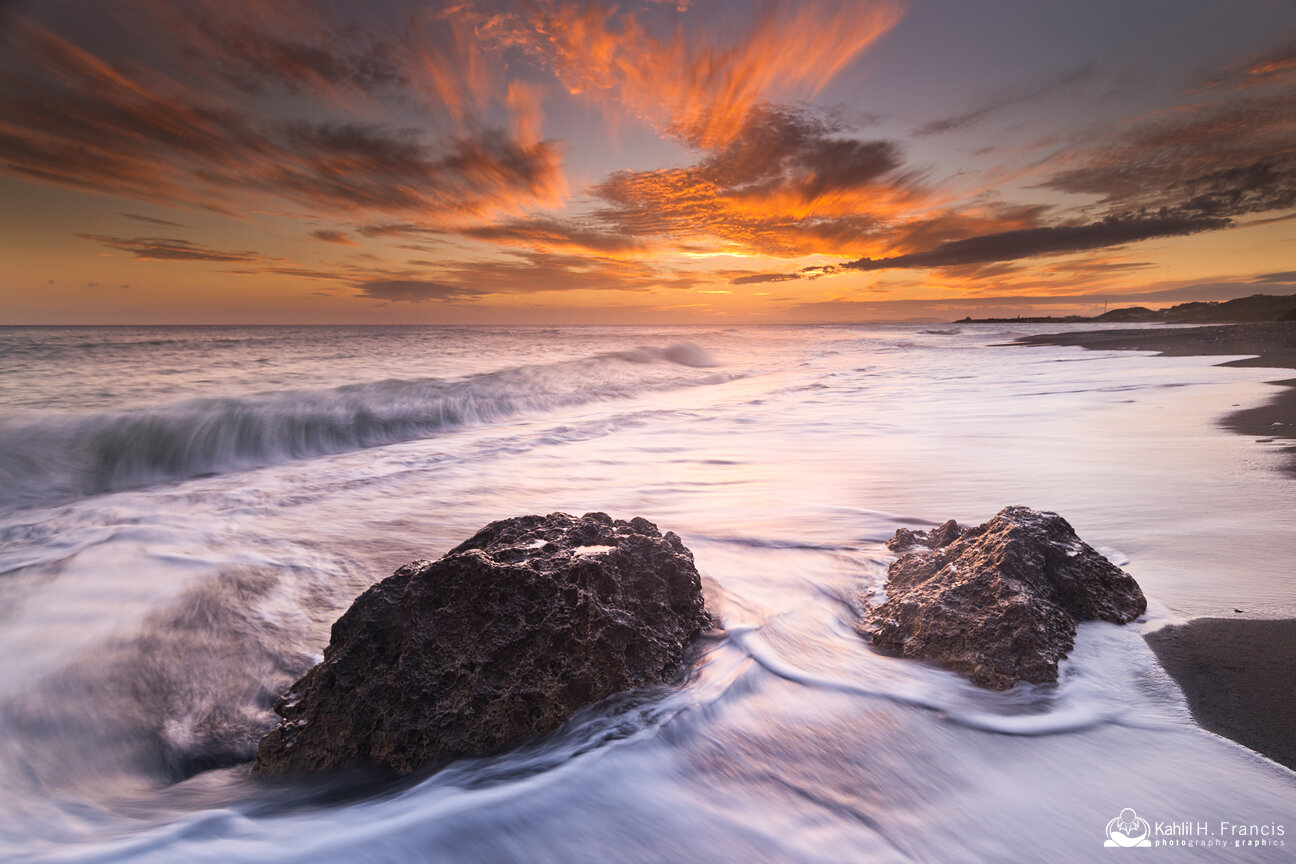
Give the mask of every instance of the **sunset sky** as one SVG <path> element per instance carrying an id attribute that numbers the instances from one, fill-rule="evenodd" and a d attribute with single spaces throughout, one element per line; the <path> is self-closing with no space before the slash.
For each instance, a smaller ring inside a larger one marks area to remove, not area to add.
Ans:
<path id="1" fill-rule="evenodd" d="M 0 3 L 0 323 L 568 323 L 833 322 L 1101 312 L 1104 306 L 1296 293 L 1296 6 L 1289 0 L 1056 0 L 816 2 L 322 2 L 233 0 Z"/>

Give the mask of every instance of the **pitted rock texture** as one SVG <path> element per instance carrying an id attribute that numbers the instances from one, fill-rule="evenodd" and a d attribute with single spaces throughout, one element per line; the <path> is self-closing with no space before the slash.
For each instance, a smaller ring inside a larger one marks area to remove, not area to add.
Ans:
<path id="1" fill-rule="evenodd" d="M 1046 683 L 1058 680 L 1058 662 L 1072 650 L 1078 621 L 1094 620 L 1125 624 L 1143 614 L 1147 603 L 1136 581 L 1078 538 L 1069 524 L 1060 515 L 1017 506 L 1005 508 L 984 524 L 963 531 L 952 520 L 928 533 L 899 529 L 887 547 L 904 554 L 888 567 L 887 601 L 869 609 L 860 629 L 880 649 L 907 657 L 930 660 L 968 676 L 976 685 L 1003 690 L 1020 681 Z"/>
<path id="2" fill-rule="evenodd" d="M 680 671 L 687 645 L 710 625 L 692 556 L 673 532 L 662 533 L 647 519 L 614 520 L 601 512 L 578 517 L 556 514 L 512 518 L 492 523 L 435 562 L 414 561 L 364 592 L 334 625 L 324 660 L 296 682 L 274 708 L 284 719 L 260 741 L 254 772 L 266 775 L 374 768 L 402 774 L 461 755 L 494 751 L 555 729 L 580 708 L 618 692 L 672 680 Z"/>
<path id="3" fill-rule="evenodd" d="M 957 539 L 962 532 L 962 528 L 953 520 L 949 520 L 936 528 L 929 531 L 914 531 L 902 528 L 897 530 L 895 536 L 888 541 L 886 545 L 891 551 L 903 553 L 913 546 L 924 546 L 930 549 L 940 548 L 947 545 Z"/>

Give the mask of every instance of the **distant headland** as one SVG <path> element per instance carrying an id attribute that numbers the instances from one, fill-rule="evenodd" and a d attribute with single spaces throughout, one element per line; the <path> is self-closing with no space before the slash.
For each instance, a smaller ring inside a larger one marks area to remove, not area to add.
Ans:
<path id="1" fill-rule="evenodd" d="M 955 323 L 1167 323 L 1211 324 L 1216 323 L 1244 323 L 1270 321 L 1296 321 L 1296 295 L 1256 295 L 1225 301 L 1189 302 L 1158 310 L 1138 306 L 1115 309 L 1097 316 L 1027 317 L 974 319 L 969 316 Z"/>

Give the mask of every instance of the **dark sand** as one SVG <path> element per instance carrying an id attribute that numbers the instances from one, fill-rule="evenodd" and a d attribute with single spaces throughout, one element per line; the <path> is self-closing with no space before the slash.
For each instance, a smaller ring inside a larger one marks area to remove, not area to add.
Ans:
<path id="1" fill-rule="evenodd" d="M 1146 638 L 1164 668 L 1179 684 L 1198 723 L 1204 728 L 1230 738 L 1296 771 L 1296 620 L 1200 619 L 1150 633 Z M 1296 321 L 1191 327 L 1083 331 L 1027 337 L 1017 340 L 1027 344 L 1074 345 L 1099 350 L 1125 349 L 1157 351 L 1167 355 L 1259 355 L 1254 358 L 1230 361 L 1221 365 L 1296 368 Z M 1235 412 L 1219 421 L 1228 430 L 1262 439 L 1296 440 L 1296 378 L 1270 382 L 1284 385 L 1267 405 Z M 1286 469 L 1296 474 L 1295 459 Z"/>
<path id="2" fill-rule="evenodd" d="M 1232 739 L 1296 771 L 1296 620 L 1249 620 L 1201 618 L 1179 626 L 1166 627 L 1145 637 L 1165 669 L 1180 684 L 1195 719 L 1204 728 Z"/>

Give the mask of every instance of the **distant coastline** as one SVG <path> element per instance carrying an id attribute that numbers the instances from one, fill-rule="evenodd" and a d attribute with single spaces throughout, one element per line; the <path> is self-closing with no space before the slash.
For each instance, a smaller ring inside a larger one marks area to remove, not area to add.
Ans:
<path id="1" fill-rule="evenodd" d="M 1275 295 L 1258 294 L 1227 301 L 1189 302 L 1158 310 L 1138 306 L 1115 309 L 1096 316 L 1046 316 L 974 319 L 970 316 L 953 323 L 1158 323 L 1181 324 L 1215 324 L 1278 321 L 1296 321 L 1296 295 Z"/>

